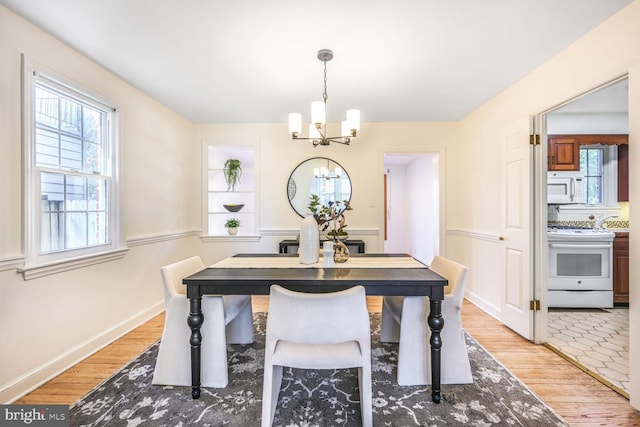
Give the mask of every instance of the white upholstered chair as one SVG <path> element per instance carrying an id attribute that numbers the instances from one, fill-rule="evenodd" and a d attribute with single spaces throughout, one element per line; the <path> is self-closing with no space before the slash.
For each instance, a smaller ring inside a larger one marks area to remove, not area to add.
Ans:
<path id="1" fill-rule="evenodd" d="M 191 331 L 187 324 L 187 319 L 189 312 L 189 301 L 185 296 L 186 286 L 182 284 L 182 279 L 205 268 L 199 256 L 196 256 L 162 267 L 161 272 L 165 301 L 165 322 L 152 383 L 160 385 L 191 386 L 191 348 L 189 343 Z M 202 297 L 202 310 L 205 318 L 201 330 L 203 338 L 202 345 L 201 387 L 225 388 L 228 383 L 227 352 L 226 343 L 247 344 L 253 342 L 253 332 L 251 296 L 210 296 Z"/>
<path id="2" fill-rule="evenodd" d="M 399 342 L 398 369 L 398 385 L 408 385 L 431 384 L 430 346 L 429 342 L 431 333 L 426 321 L 429 311 L 429 299 L 425 297 L 394 297 L 383 297 L 381 336 L 381 342 Z M 473 382 L 469 359 L 462 326 L 461 310 L 466 282 L 467 267 L 441 256 L 435 256 L 429 268 L 448 280 L 448 285 L 445 289 L 445 297 L 441 307 L 445 325 L 442 331 L 441 384 L 465 384 Z"/>
<path id="3" fill-rule="evenodd" d="M 303 293 L 291 291 L 277 285 L 272 285 L 271 289 L 266 331 L 262 413 L 262 427 L 271 426 L 275 412 L 282 380 L 283 366 L 304 369 L 329 369 L 358 368 L 361 409 L 363 426 L 372 426 L 371 360 L 370 350 L 371 342 L 369 320 L 364 287 L 358 286 L 342 291 L 330 293 Z"/>

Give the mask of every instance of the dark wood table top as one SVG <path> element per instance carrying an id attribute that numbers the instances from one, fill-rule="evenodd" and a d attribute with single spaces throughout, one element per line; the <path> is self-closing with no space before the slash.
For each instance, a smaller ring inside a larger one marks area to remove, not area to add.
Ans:
<path id="1" fill-rule="evenodd" d="M 350 268 L 348 262 L 344 264 L 336 264 L 334 268 L 319 268 L 315 267 L 301 268 L 263 268 L 229 268 L 209 267 L 182 280 L 187 287 L 187 296 L 190 298 L 208 294 L 268 295 L 271 284 L 278 284 L 289 289 L 304 292 L 331 292 L 346 289 L 356 285 L 363 285 L 368 295 L 377 295 L 428 296 L 441 301 L 444 297 L 444 288 L 448 281 L 425 266 L 414 268 L 392 268 L 384 267 L 384 263 L 374 267 L 362 267 Z M 297 255 L 279 254 L 242 254 L 235 257 L 297 257 Z M 351 257 L 385 258 L 398 257 L 405 257 L 409 255 L 367 254 L 355 254 Z"/>

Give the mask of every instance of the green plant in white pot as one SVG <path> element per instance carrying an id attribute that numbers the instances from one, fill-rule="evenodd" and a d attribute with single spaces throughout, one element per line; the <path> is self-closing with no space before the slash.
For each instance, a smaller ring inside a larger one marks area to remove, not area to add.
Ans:
<path id="1" fill-rule="evenodd" d="M 225 222 L 225 226 L 229 235 L 236 235 L 238 231 L 238 227 L 240 227 L 240 220 L 236 218 L 230 218 Z"/>

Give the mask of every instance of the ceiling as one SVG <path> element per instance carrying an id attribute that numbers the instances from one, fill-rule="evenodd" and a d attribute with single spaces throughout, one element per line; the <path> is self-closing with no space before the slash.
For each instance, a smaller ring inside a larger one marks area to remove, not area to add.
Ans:
<path id="1" fill-rule="evenodd" d="M 308 121 L 310 101 L 322 99 L 323 66 L 316 56 L 318 49 L 333 49 L 334 59 L 328 63 L 328 121 L 340 121 L 348 108 L 360 108 L 364 122 L 457 121 L 546 61 L 632 1 L 628 0 L 400 0 L 395 2 L 379 0 L 325 0 L 319 3 L 301 0 L 181 0 L 0 0 L 1 3 L 193 122 L 266 123 L 286 122 L 288 112 L 301 112 Z"/>

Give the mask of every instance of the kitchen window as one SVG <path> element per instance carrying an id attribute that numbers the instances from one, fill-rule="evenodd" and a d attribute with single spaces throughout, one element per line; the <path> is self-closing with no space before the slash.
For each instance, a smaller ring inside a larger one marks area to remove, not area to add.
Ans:
<path id="1" fill-rule="evenodd" d="M 584 174 L 586 203 L 589 204 L 601 204 L 603 201 L 603 181 L 604 149 L 599 147 L 580 148 L 580 171 Z"/>
<path id="2" fill-rule="evenodd" d="M 580 147 L 580 171 L 584 174 L 585 182 L 586 205 L 600 205 L 604 207 L 617 207 L 617 146 L 613 145 L 588 145 Z"/>
<path id="3" fill-rule="evenodd" d="M 50 269 L 41 267 L 73 261 L 75 266 L 93 263 L 87 258 L 105 256 L 112 257 L 122 243 L 117 203 L 118 197 L 115 110 L 108 102 L 93 95 L 72 82 L 58 78 L 53 74 L 25 62 L 24 133 L 25 206 L 26 218 L 25 237 L 26 247 L 25 268 L 21 269 L 25 279 L 51 273 Z"/>

